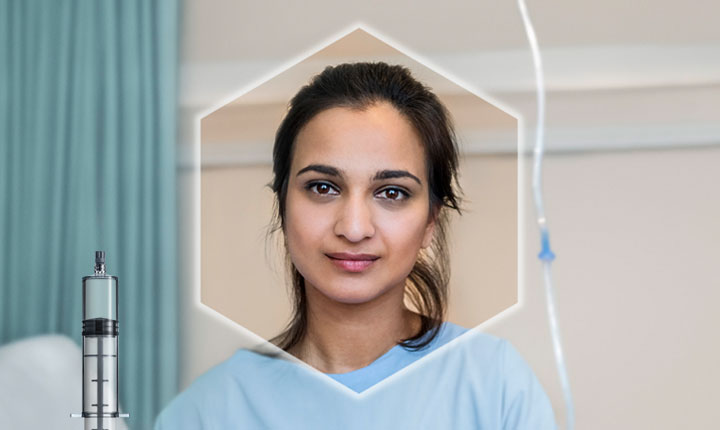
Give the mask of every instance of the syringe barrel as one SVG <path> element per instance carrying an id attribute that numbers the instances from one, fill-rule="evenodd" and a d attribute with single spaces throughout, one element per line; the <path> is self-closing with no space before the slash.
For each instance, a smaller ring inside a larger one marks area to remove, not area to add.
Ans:
<path id="1" fill-rule="evenodd" d="M 84 336 L 83 343 L 84 360 L 83 365 L 83 412 L 85 416 L 118 417 L 118 396 L 117 341 L 117 336 Z"/>
<path id="2" fill-rule="evenodd" d="M 118 309 L 118 277 L 105 275 L 103 266 L 101 271 L 83 278 L 83 409 L 82 416 L 86 419 L 86 423 L 91 422 L 106 428 L 118 418 L 118 323 L 117 319 Z"/>
<path id="3" fill-rule="evenodd" d="M 100 275 L 88 276 L 83 278 L 83 321 L 99 318 L 113 320 L 117 321 L 118 305 L 118 278 L 114 276 Z"/>

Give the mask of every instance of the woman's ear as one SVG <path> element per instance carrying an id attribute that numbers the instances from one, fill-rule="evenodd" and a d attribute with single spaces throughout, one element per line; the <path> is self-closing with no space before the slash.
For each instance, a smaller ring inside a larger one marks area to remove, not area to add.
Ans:
<path id="1" fill-rule="evenodd" d="M 426 226 L 422 243 L 422 249 L 429 247 L 432 242 L 435 228 L 440 208 L 440 206 L 437 206 L 432 209 L 431 214 L 429 218 L 427 226 Z"/>

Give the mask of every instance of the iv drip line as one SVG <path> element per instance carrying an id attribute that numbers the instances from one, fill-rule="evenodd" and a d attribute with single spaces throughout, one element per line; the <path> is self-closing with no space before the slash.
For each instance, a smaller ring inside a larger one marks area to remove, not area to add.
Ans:
<path id="1" fill-rule="evenodd" d="M 566 430 L 574 430 L 574 407 L 564 359 L 556 313 L 554 293 L 551 270 L 551 264 L 555 257 L 550 247 L 549 232 L 545 215 L 543 202 L 541 177 L 544 148 L 545 98 L 544 78 L 541 58 L 535 32 L 526 7 L 524 0 L 518 0 L 518 4 L 532 54 L 536 82 L 537 96 L 537 117 L 534 152 L 533 174 L 532 185 L 537 217 L 537 221 L 541 236 L 541 251 L 538 256 L 542 263 L 543 267 L 547 309 L 557 368 L 566 405 Z"/>

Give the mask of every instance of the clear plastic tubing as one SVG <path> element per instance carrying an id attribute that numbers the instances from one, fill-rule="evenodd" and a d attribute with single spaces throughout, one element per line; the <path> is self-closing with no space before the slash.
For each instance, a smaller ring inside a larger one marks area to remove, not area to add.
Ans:
<path id="1" fill-rule="evenodd" d="M 541 250 L 538 256 L 542 263 L 548 316 L 552 338 L 556 365 L 566 405 L 566 430 L 574 430 L 574 408 L 569 381 L 567 374 L 557 318 L 551 269 L 551 264 L 555 257 L 550 247 L 549 234 L 544 208 L 542 192 L 542 164 L 544 149 L 545 101 L 545 89 L 542 62 L 535 32 L 526 7 L 524 0 L 518 0 L 518 4 L 532 54 L 536 82 L 537 96 L 537 115 L 535 140 L 532 187 L 541 242 Z"/>

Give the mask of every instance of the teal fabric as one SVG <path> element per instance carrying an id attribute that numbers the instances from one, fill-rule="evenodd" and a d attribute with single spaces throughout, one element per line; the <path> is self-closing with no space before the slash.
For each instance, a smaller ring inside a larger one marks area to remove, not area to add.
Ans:
<path id="1" fill-rule="evenodd" d="M 178 377 L 176 190 L 176 146 L 179 3 L 175 0 L 70 1 L 0 0 L 0 344 L 41 333 L 62 333 L 81 343 L 81 278 L 91 273 L 95 249 L 106 251 L 108 272 L 119 277 L 120 370 L 120 399 L 123 410 L 132 414 L 127 424 L 134 429 L 151 428 L 155 415 L 177 391 Z"/>
<path id="2" fill-rule="evenodd" d="M 519 352 L 506 340 L 474 330 L 469 330 L 358 394 L 308 366 L 242 349 L 198 378 L 159 414 L 154 430 L 296 429 L 331 430 L 337 429 L 360 430 L 422 429 L 501 430 L 557 430 L 552 405 L 541 384 Z"/>

